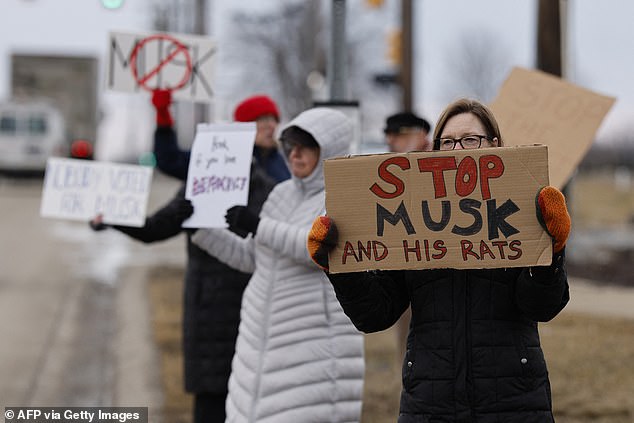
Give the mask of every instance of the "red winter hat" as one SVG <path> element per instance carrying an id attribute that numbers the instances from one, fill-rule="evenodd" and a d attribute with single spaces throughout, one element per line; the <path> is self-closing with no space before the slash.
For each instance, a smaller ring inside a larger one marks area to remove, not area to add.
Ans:
<path id="1" fill-rule="evenodd" d="M 248 98 L 242 101 L 236 108 L 234 112 L 234 120 L 240 122 L 250 122 L 254 121 L 259 117 L 263 115 L 269 114 L 273 115 L 278 122 L 280 119 L 279 112 L 277 107 L 273 100 L 267 96 L 263 95 L 256 95 Z"/>

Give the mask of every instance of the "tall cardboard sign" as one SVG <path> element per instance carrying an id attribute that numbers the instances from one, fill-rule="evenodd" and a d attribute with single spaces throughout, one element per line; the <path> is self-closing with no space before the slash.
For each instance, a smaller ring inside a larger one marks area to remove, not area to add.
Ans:
<path id="1" fill-rule="evenodd" d="M 41 216 L 73 220 L 88 221 L 101 213 L 104 223 L 141 227 L 145 223 L 146 211 L 152 177 L 152 167 L 60 158 L 48 158 L 45 174 L 40 212 Z"/>
<path id="2" fill-rule="evenodd" d="M 567 182 L 589 149 L 602 121 L 614 103 L 614 98 L 601 95 L 577 86 L 544 72 L 519 68 L 514 68 L 495 99 L 490 106 L 498 122 L 505 145 L 512 146 L 538 143 L 548 146 L 550 175 L 551 184 L 561 189 Z"/>
<path id="3" fill-rule="evenodd" d="M 535 197 L 540 187 L 548 185 L 548 147 L 534 146 L 445 151 L 369 155 L 326 160 L 324 164 L 327 214 L 335 220 L 339 233 L 339 243 L 329 256 L 330 272 L 336 273 L 378 269 L 480 268 L 513 267 L 550 264 L 552 257 L 552 240 L 537 221 Z"/>
<path id="4" fill-rule="evenodd" d="M 183 223 L 183 227 L 195 228 L 212 227 L 227 228 L 225 216 L 227 209 L 235 205 L 247 205 L 250 180 L 250 172 L 256 129 L 255 122 L 247 123 L 213 124 L 198 124 L 196 136 L 192 146 L 186 185 L 186 198 L 191 200 L 194 206 L 194 214 Z"/>
<path id="5" fill-rule="evenodd" d="M 174 99 L 207 102 L 213 99 L 213 71 L 216 48 L 214 40 L 198 36 L 167 33 L 135 33 L 113 32 L 109 36 L 109 49 L 107 57 L 106 78 L 106 88 L 117 91 L 128 92 L 151 91 L 158 88 L 170 89 Z"/>

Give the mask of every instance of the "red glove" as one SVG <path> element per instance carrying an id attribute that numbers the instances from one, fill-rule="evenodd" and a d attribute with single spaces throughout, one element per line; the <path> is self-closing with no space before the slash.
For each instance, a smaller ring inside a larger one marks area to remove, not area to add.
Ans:
<path id="1" fill-rule="evenodd" d="M 307 247 L 312 260 L 321 268 L 326 271 L 329 271 L 328 258 L 328 253 L 336 246 L 338 237 L 338 232 L 333 220 L 327 216 L 319 216 L 314 221 L 311 229 L 308 235 L 307 243 Z"/>
<path id="2" fill-rule="evenodd" d="M 547 186 L 540 189 L 536 198 L 537 208 L 537 216 L 540 223 L 553 239 L 553 252 L 558 253 L 564 248 L 570 232 L 571 226 L 571 220 L 567 209 L 564 195 L 556 188 L 552 186 Z"/>
<path id="3" fill-rule="evenodd" d="M 157 126 L 164 127 L 171 127 L 173 124 L 173 120 L 169 110 L 169 107 L 171 103 L 171 91 L 169 90 L 158 89 L 153 91 L 152 98 L 152 103 L 156 110 L 156 120 Z"/>

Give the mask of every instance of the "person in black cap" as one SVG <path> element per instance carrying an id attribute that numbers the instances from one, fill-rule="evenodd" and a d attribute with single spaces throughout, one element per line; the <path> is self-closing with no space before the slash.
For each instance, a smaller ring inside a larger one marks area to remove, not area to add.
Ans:
<path id="1" fill-rule="evenodd" d="M 413 113 L 409 112 L 400 112 L 387 118 L 384 131 L 390 152 L 401 153 L 412 151 L 430 151 L 433 146 L 428 137 L 429 132 L 431 128 L 429 122 Z"/>

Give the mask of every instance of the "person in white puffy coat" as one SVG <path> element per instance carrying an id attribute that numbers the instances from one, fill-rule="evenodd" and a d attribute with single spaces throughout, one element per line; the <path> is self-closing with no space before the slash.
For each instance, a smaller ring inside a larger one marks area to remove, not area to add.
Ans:
<path id="1" fill-rule="evenodd" d="M 344 313 L 325 274 L 312 261 L 307 250 L 306 241 L 314 216 L 325 213 L 323 160 L 348 154 L 353 134 L 353 124 L 344 114 L 332 109 L 320 107 L 307 110 L 288 123 L 281 134 L 281 141 L 293 178 L 277 185 L 266 200 L 259 217 L 251 216 L 242 207 L 232 208 L 233 223 L 250 229 L 253 234 L 243 239 L 226 229 L 200 229 L 193 235 L 193 241 L 214 256 L 239 270 L 253 274 L 243 295 L 240 324 L 226 404 L 227 422 L 290 423 L 344 423 L 360 421 L 364 373 L 363 338 Z"/>

